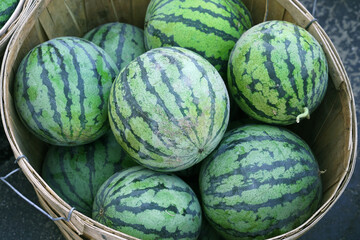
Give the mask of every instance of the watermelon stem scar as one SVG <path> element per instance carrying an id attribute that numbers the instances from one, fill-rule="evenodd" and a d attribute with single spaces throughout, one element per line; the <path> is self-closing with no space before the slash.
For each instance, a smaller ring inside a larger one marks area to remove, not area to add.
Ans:
<path id="1" fill-rule="evenodd" d="M 307 117 L 305 118 L 310 119 L 309 109 L 306 107 L 305 107 L 303 108 L 304 112 L 300 114 L 296 117 L 296 122 L 299 123 L 300 121 L 300 119 Z"/>

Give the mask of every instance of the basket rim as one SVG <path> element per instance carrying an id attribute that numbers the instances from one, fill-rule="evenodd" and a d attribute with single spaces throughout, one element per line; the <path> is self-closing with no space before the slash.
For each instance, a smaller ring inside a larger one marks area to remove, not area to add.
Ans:
<path id="1" fill-rule="evenodd" d="M 331 40 L 318 22 L 314 22 L 308 30 L 310 33 L 316 32 L 322 37 L 322 41 L 328 46 L 331 52 L 330 56 L 335 62 L 337 66 L 337 72 L 340 76 L 340 81 L 334 82 L 336 88 L 345 92 L 348 99 L 348 105 L 350 116 L 348 151 L 350 152 L 347 162 L 347 168 L 340 180 L 335 192 L 330 197 L 327 201 L 323 203 L 315 213 L 305 222 L 296 228 L 288 232 L 269 239 L 273 240 L 278 239 L 295 239 L 301 236 L 318 222 L 326 214 L 339 198 L 346 188 L 351 178 L 355 168 L 357 152 L 358 135 L 356 110 L 354 97 L 350 81 L 342 61 L 339 56 Z M 19 27 L 12 36 L 6 48 L 4 55 L 0 73 L 1 81 L 1 90 L 0 94 L 1 100 L 0 104 L 2 121 L 4 130 L 16 159 L 23 154 L 13 133 L 13 127 L 9 122 L 9 117 L 6 113 L 6 107 L 10 104 L 7 100 L 7 93 L 3 91 L 6 87 L 5 77 L 7 76 L 6 71 L 11 68 L 8 62 L 8 57 L 12 54 L 16 56 L 18 52 L 13 52 L 12 49 L 15 45 L 21 44 L 22 39 L 20 36 L 26 27 L 34 25 L 35 20 L 52 0 L 35 0 L 29 9 L 28 14 Z M 39 176 L 35 176 L 40 182 L 35 184 L 32 174 L 36 173 L 32 166 L 21 158 L 17 163 L 38 194 L 40 189 L 36 189 L 36 184 L 40 184 L 41 191 L 46 191 L 53 198 L 53 202 L 59 205 L 61 209 L 60 213 L 52 210 L 52 213 L 61 216 L 66 216 L 72 207 L 66 203 L 55 193 L 48 190 L 51 189 L 43 179 Z M 70 227 L 81 226 L 75 230 L 75 234 L 83 234 L 84 228 L 94 228 L 101 227 L 102 230 L 110 234 L 114 232 L 119 233 L 119 239 L 124 234 L 115 230 L 109 231 L 108 227 L 99 223 L 75 210 L 72 218 L 70 222 Z M 297 0 L 274 0 L 281 4 L 286 10 L 291 6 L 302 14 L 302 18 L 310 22 L 313 18 L 309 11 Z M 30 27 L 25 32 L 28 34 Z M 47 199 L 41 199 L 47 202 Z M 32 18 L 32 22 L 28 20 Z"/>

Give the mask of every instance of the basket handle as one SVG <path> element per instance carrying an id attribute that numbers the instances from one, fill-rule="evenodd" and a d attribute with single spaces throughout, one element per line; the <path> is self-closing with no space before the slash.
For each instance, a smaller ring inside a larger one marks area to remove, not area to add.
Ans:
<path id="1" fill-rule="evenodd" d="M 15 193 L 28 203 L 46 216 L 53 221 L 56 221 L 63 220 L 67 222 L 69 222 L 71 218 L 72 212 L 74 211 L 75 207 L 72 207 L 69 212 L 67 217 L 59 217 L 55 218 L 53 217 L 41 208 L 26 197 L 22 194 L 13 186 L 6 180 L 9 177 L 20 170 L 20 168 L 17 168 L 6 175 L 2 177 L 0 177 L 0 180 L 10 187 Z"/>

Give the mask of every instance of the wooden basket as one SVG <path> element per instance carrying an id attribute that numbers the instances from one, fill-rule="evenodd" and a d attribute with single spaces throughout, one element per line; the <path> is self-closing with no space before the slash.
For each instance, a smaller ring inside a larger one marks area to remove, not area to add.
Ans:
<path id="1" fill-rule="evenodd" d="M 15 10 L 4 26 L 0 29 L 0 60 L 3 55 L 5 49 L 11 37 L 16 30 L 19 26 L 23 25 L 25 19 L 27 19 L 27 15 L 31 10 L 32 7 L 34 7 L 34 3 L 33 5 L 34 0 L 20 0 Z"/>
<path id="2" fill-rule="evenodd" d="M 2 88 L 1 112 L 4 128 L 13 151 L 16 158 L 20 157 L 18 164 L 34 188 L 41 204 L 46 211 L 55 217 L 67 217 L 71 207 L 54 192 L 44 181 L 39 174 L 44 154 L 47 148 L 46 144 L 36 139 L 24 126 L 18 117 L 14 107 L 12 92 L 14 76 L 21 60 L 36 45 L 49 39 L 64 35 L 80 36 L 96 26 L 109 22 L 117 21 L 130 23 L 143 28 L 144 17 L 149 0 L 35 0 L 35 6 L 11 39 L 5 53 L 1 72 Z M 326 96 L 319 108 L 313 113 L 310 120 L 304 120 L 292 129 L 307 141 L 313 150 L 319 162 L 320 169 L 326 172 L 322 173 L 323 189 L 323 201 L 321 207 L 302 225 L 291 231 L 271 239 L 295 239 L 303 234 L 323 217 L 343 192 L 353 172 L 356 158 L 357 136 L 357 127 L 354 98 L 347 74 L 335 48 L 327 35 L 317 22 L 313 22 L 307 30 L 322 44 L 328 60 L 330 81 Z M 70 222 L 62 221 L 55 221 L 66 239 L 136 239 L 132 237 L 107 227 L 89 218 L 75 210 L 72 214 Z M 310 13 L 296 0 L 269 0 L 267 20 L 284 20 L 295 23 L 302 27 L 307 26 L 313 19 Z M 266 8 L 266 0 L 243 0 L 253 15 L 254 25 L 263 21 Z M 26 156 L 29 162 L 19 156 Z"/>

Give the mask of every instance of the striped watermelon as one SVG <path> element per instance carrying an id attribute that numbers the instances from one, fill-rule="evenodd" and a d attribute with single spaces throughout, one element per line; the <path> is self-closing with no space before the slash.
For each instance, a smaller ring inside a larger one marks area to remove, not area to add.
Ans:
<path id="1" fill-rule="evenodd" d="M 118 171 L 137 165 L 119 145 L 115 139 L 111 131 L 97 140 L 91 143 L 79 146 L 68 147 L 51 145 L 45 157 L 42 169 L 42 176 L 46 183 L 64 200 L 69 204 L 74 207 L 80 212 L 91 217 L 93 201 L 97 192 L 100 187 L 107 179 Z"/>
<path id="2" fill-rule="evenodd" d="M 124 23 L 114 22 L 112 23 L 108 23 L 97 27 L 85 34 L 83 38 L 84 38 L 96 44 L 102 48 L 111 56 L 113 60 L 116 64 L 119 70 L 126 66 L 127 64 L 138 56 L 145 52 L 144 41 L 144 34 L 143 30 L 135 26 Z"/>
<path id="3" fill-rule="evenodd" d="M 144 240 L 149 239 L 197 239 L 200 232 L 202 217 L 201 208 L 198 199 L 190 187 L 183 181 L 174 175 L 157 172 L 145 168 L 140 166 L 136 166 L 122 171 L 115 174 L 106 181 L 101 187 L 97 193 L 93 208 L 93 218 L 103 224 L 127 234 Z"/>
<path id="4" fill-rule="evenodd" d="M 1 0 L 0 5 L 0 29 L 5 25 L 7 21 L 8 21 L 15 10 L 19 3 L 19 0 Z"/>
<path id="5" fill-rule="evenodd" d="M 93 141 L 105 133 L 109 128 L 107 117 L 108 98 L 111 86 L 118 70 L 112 59 L 98 46 L 86 40 L 73 37 L 61 37 L 42 43 L 31 50 L 21 63 L 17 72 L 14 87 L 15 106 L 24 123 L 37 137 L 46 142 L 56 145 L 70 146 L 88 143 Z"/>
<path id="6" fill-rule="evenodd" d="M 229 116 L 229 99 L 225 84 L 216 69 L 205 59 L 189 50 L 177 47 L 163 47 L 148 51 L 134 60 L 122 70 L 112 87 L 109 100 L 109 117 L 111 129 L 121 146 L 135 159 L 141 164 L 154 170 L 163 171 L 177 171 L 185 169 L 204 159 L 219 143 L 227 127 Z"/>
<path id="7" fill-rule="evenodd" d="M 322 100 L 326 92 L 328 79 L 328 68 L 325 55 L 320 45 L 314 37 L 304 29 L 293 24 L 283 21 L 267 21 L 253 27 L 249 30 L 239 39 L 234 48 L 229 59 L 228 70 L 228 82 L 229 90 L 237 103 L 244 112 L 256 119 L 267 123 L 285 125 L 299 122 L 301 118 L 306 117 L 315 110 Z"/>
<path id="8" fill-rule="evenodd" d="M 146 12 L 144 32 L 145 36 L 145 46 L 147 50 L 159 47 L 168 46 L 175 46 L 187 48 L 199 54 L 209 61 L 220 73 L 224 77 L 226 77 L 227 62 L 232 49 L 242 33 L 251 27 L 252 23 L 251 17 L 249 12 L 241 0 L 167 0 L 152 0 L 149 5 Z"/>
<path id="9" fill-rule="evenodd" d="M 204 213 L 212 226 L 226 239 L 263 239 L 284 233 L 297 227 L 309 218 L 317 209 L 320 203 L 322 194 L 322 187 L 317 163 L 308 145 L 299 137 L 288 130 L 279 127 L 260 124 L 250 124 L 227 132 L 219 146 L 202 164 L 199 180 Z"/>

